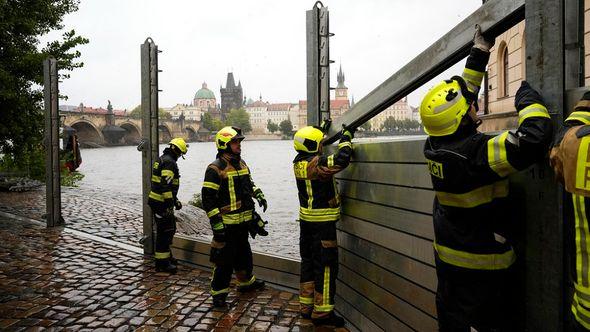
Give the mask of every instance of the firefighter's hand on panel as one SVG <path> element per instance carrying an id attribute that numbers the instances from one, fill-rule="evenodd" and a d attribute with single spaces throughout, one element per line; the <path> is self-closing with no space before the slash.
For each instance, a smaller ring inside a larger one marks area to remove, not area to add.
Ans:
<path id="1" fill-rule="evenodd" d="M 515 107 L 519 112 L 528 106 L 535 104 L 540 104 L 544 105 L 546 103 L 542 97 L 536 90 L 531 87 L 527 81 L 522 81 L 521 85 L 516 93 L 515 98 Z"/>
<path id="2" fill-rule="evenodd" d="M 481 31 L 481 27 L 480 26 L 476 24 L 475 29 L 476 30 L 474 36 L 473 40 L 474 44 L 474 47 L 486 52 L 489 52 L 492 46 L 493 48 L 495 41 L 496 40 L 489 40 L 484 37 Z"/>
<path id="3" fill-rule="evenodd" d="M 322 132 L 327 133 L 331 125 L 332 121 L 332 120 L 328 118 L 329 119 L 324 119 L 320 125 Z"/>
<path id="4" fill-rule="evenodd" d="M 342 130 L 341 135 L 341 141 L 351 141 L 354 137 L 355 129 L 352 129 L 348 127 L 344 127 Z"/>

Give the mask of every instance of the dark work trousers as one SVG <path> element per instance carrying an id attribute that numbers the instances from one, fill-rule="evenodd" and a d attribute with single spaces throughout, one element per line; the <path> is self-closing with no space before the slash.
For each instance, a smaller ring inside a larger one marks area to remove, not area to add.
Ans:
<path id="1" fill-rule="evenodd" d="M 311 313 L 312 318 L 321 318 L 327 316 L 333 311 L 335 290 L 335 282 L 338 272 L 338 250 L 336 240 L 336 222 L 312 222 L 300 221 L 300 247 L 301 263 L 300 286 L 300 297 L 301 313 L 306 314 Z"/>
<path id="2" fill-rule="evenodd" d="M 170 257 L 170 249 L 176 229 L 176 219 L 173 213 L 169 214 L 160 213 L 154 212 L 154 216 L 156 228 L 156 238 L 155 245 L 156 259 L 164 259 Z M 167 256 L 169 257 L 162 257 Z"/>
<path id="3" fill-rule="evenodd" d="M 438 282 L 436 301 L 438 316 L 439 331 L 444 332 L 450 331 L 457 332 L 465 331 L 470 332 L 472 327 L 479 332 L 498 331 L 513 331 L 517 330 L 516 319 L 516 279 L 513 267 L 505 270 L 497 270 L 491 271 L 462 269 L 442 263 L 437 257 L 436 261 Z"/>
<path id="4" fill-rule="evenodd" d="M 228 293 L 233 270 L 235 271 L 238 282 L 246 282 L 252 278 L 253 262 L 251 248 L 248 239 L 248 223 L 245 222 L 237 225 L 225 225 L 226 240 L 225 247 L 221 249 L 217 257 L 211 256 L 211 261 L 214 265 L 213 278 L 211 284 L 212 293 Z"/>

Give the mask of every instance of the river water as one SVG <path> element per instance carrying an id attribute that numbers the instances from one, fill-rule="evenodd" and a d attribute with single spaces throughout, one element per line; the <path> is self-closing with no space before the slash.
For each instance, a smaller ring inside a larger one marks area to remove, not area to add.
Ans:
<path id="1" fill-rule="evenodd" d="M 271 234 L 266 238 L 257 238 L 256 241 L 279 241 L 284 245 L 286 241 L 292 249 L 281 253 L 298 256 L 298 225 L 296 221 L 298 214 L 298 202 L 296 185 L 292 169 L 292 161 L 296 154 L 294 150 L 292 141 L 249 141 L 247 139 L 242 142 L 242 156 L 250 168 L 254 182 L 262 189 L 268 202 L 268 210 L 262 214 L 262 209 L 256 208 L 264 219 L 269 221 L 267 228 Z M 114 202 L 118 193 L 135 194 L 141 197 L 141 153 L 133 146 L 92 149 L 85 149 L 81 151 L 83 162 L 78 170 L 85 175 L 79 187 L 91 189 L 99 188 L 112 195 Z M 216 153 L 215 143 L 209 142 L 190 143 L 186 159 L 179 159 L 178 165 L 181 176 L 179 198 L 184 205 L 192 198 L 195 193 L 200 193 L 206 167 L 214 160 Z M 161 153 L 167 145 L 160 145 Z"/>

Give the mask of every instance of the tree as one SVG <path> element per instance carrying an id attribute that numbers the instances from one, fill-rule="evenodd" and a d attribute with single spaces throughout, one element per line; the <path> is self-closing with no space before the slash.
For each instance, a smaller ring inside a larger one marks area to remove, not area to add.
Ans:
<path id="1" fill-rule="evenodd" d="M 77 61 L 81 54 L 75 48 L 79 45 L 88 44 L 88 39 L 78 36 L 74 30 L 65 32 L 61 39 L 47 43 L 44 48 L 39 48 L 39 38 L 51 31 L 65 28 L 62 22 L 64 15 L 77 11 L 79 0 L 30 1 L 4 0 L 0 2 L 0 111 L 0 152 L 2 165 L 12 165 L 13 170 L 26 171 L 30 177 L 43 178 L 44 168 L 34 166 L 43 164 L 43 148 L 42 144 L 44 119 L 43 108 L 43 61 L 49 56 L 55 57 L 58 63 L 60 81 L 69 78 L 69 72 L 84 65 Z"/>
<path id="2" fill-rule="evenodd" d="M 383 129 L 389 132 L 392 132 L 398 129 L 399 128 L 399 124 L 397 120 L 392 116 L 388 116 L 390 117 L 387 117 L 382 125 L 382 129 Z"/>
<path id="3" fill-rule="evenodd" d="M 129 116 L 136 119 L 140 119 L 142 118 L 142 114 L 141 105 L 137 105 L 130 113 Z M 158 113 L 158 118 L 161 119 L 171 119 L 172 115 L 168 112 L 166 112 L 163 108 L 159 108 Z"/>
<path id="4" fill-rule="evenodd" d="M 202 126 L 210 131 L 215 131 L 217 130 L 214 125 L 213 120 L 213 118 L 210 113 L 207 112 L 203 114 L 202 119 Z"/>
<path id="5" fill-rule="evenodd" d="M 293 128 L 293 126 L 289 118 L 288 120 L 283 120 L 279 125 L 281 133 L 285 136 L 289 137 L 292 136 Z"/>
<path id="6" fill-rule="evenodd" d="M 368 120 L 367 122 L 364 122 L 359 128 L 363 130 L 364 131 L 370 131 L 371 129 L 371 124 Z"/>
<path id="7" fill-rule="evenodd" d="M 229 114 L 225 123 L 229 126 L 235 126 L 241 128 L 244 133 L 250 132 L 252 129 L 250 122 L 250 115 L 242 108 L 238 109 L 232 109 Z"/>
<path id="8" fill-rule="evenodd" d="M 273 133 L 279 131 L 279 126 L 271 121 L 272 120 L 268 119 L 267 126 L 268 131 L 271 133 Z"/>

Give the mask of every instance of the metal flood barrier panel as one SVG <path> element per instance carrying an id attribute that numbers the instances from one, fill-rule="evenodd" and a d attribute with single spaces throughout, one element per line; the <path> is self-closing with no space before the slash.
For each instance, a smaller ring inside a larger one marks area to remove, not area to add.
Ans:
<path id="1" fill-rule="evenodd" d="M 294 291 L 298 291 L 299 285 L 299 275 L 300 265 L 299 261 L 283 257 L 255 252 L 253 254 L 254 272 L 257 277 L 271 283 Z M 210 270 L 213 266 L 209 261 L 210 243 L 199 239 L 180 235 L 176 235 L 173 242 L 172 249 L 174 257 L 187 261 Z"/>

